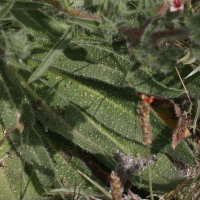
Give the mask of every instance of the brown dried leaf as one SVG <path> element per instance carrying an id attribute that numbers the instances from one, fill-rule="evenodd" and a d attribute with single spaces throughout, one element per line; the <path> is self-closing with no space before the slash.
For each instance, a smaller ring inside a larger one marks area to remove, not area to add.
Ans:
<path id="1" fill-rule="evenodd" d="M 190 120 L 184 112 L 184 110 L 182 110 L 180 106 L 173 101 L 171 101 L 174 105 L 174 109 L 177 117 L 179 117 L 177 126 L 173 133 L 172 149 L 173 148 L 174 149 L 178 143 L 179 143 L 182 138 L 190 136 L 191 134 L 188 128 L 187 128 L 190 123 L 191 120 Z"/>
<path id="2" fill-rule="evenodd" d="M 182 138 L 190 136 L 191 134 L 188 128 L 187 127 L 188 122 L 187 121 L 185 116 L 181 116 L 179 119 L 176 130 L 173 133 L 173 137 L 172 146 L 173 150 Z"/>
<path id="3" fill-rule="evenodd" d="M 179 104 L 177 104 L 173 101 L 172 100 L 170 101 L 174 106 L 174 110 L 176 114 L 177 117 L 180 117 L 182 115 L 182 111 L 180 107 L 179 108 Z"/>
<path id="4" fill-rule="evenodd" d="M 68 185 L 68 181 L 64 178 L 66 177 L 64 177 L 61 182 L 62 182 L 63 187 L 64 186 L 67 186 Z"/>

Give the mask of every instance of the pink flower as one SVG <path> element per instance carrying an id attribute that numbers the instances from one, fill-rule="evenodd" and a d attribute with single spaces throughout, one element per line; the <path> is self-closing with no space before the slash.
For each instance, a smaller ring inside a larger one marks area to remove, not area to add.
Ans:
<path id="1" fill-rule="evenodd" d="M 184 3 L 183 5 L 184 1 L 184 0 L 170 0 L 170 6 L 171 4 L 170 9 L 171 12 L 180 11 L 184 9 Z"/>

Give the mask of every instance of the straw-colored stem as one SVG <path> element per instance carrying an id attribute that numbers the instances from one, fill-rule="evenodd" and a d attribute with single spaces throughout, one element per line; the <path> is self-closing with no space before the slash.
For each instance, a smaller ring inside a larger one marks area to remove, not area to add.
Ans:
<path id="1" fill-rule="evenodd" d="M 152 185 L 151 174 L 151 170 L 149 160 L 150 156 L 149 149 L 149 145 L 147 145 L 147 166 L 148 170 L 149 182 L 149 188 L 150 192 L 151 200 L 154 200 L 153 195 Z"/>

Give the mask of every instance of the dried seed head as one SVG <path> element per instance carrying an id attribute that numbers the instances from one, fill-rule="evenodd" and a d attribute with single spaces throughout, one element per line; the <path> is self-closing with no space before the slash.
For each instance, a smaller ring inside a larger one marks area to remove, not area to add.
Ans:
<path id="1" fill-rule="evenodd" d="M 122 194 L 123 190 L 121 184 L 121 182 L 119 178 L 115 173 L 116 172 L 112 171 L 110 177 L 111 192 L 112 196 L 112 200 L 121 200 L 122 198 Z"/>
<path id="2" fill-rule="evenodd" d="M 139 111 L 138 115 L 141 121 L 141 126 L 143 134 L 143 141 L 145 145 L 150 145 L 152 143 L 151 139 L 152 135 L 151 128 L 149 122 L 150 121 L 149 114 L 151 108 L 150 105 L 153 101 L 154 97 L 153 96 L 149 97 L 147 95 L 143 94 L 141 95 L 142 101 L 140 101 L 140 105 L 138 105 Z"/>

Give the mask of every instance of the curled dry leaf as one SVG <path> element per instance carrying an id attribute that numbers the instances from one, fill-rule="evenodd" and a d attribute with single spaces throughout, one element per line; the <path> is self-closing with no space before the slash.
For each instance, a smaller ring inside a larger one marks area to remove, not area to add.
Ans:
<path id="1" fill-rule="evenodd" d="M 179 143 L 182 138 L 190 136 L 191 134 L 188 128 L 188 124 L 189 126 L 191 122 L 191 114 L 187 115 L 185 109 L 186 107 L 190 107 L 189 106 L 187 102 L 188 101 L 183 100 L 181 104 L 177 104 L 173 101 L 171 101 L 174 105 L 174 107 L 175 113 L 178 118 L 178 121 L 176 129 L 173 131 L 173 135 L 172 148 L 174 149 L 178 143 Z"/>
<path id="2" fill-rule="evenodd" d="M 63 187 L 64 186 L 67 186 L 68 185 L 68 181 L 64 178 L 66 177 L 63 177 L 61 182 L 62 182 Z"/>
<path id="3" fill-rule="evenodd" d="M 175 149 L 176 145 L 179 143 L 182 138 L 190 136 L 191 134 L 188 128 L 192 123 L 192 119 L 193 117 L 192 113 L 186 114 L 189 109 L 190 103 L 187 99 L 181 98 L 177 98 L 172 100 L 165 98 L 155 97 L 153 103 L 150 105 L 152 106 L 154 110 L 159 116 L 168 126 L 174 130 L 173 132 L 172 141 L 172 148 Z"/>

